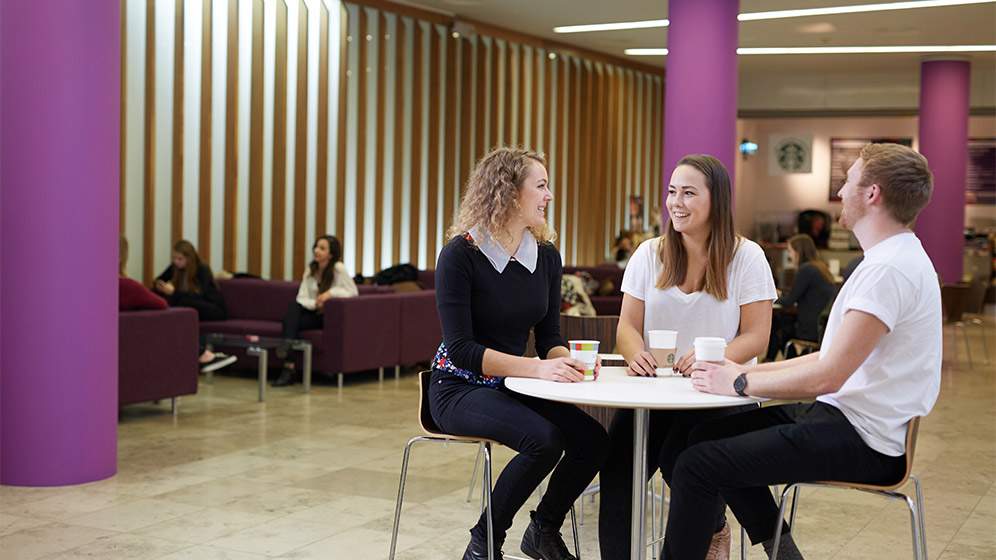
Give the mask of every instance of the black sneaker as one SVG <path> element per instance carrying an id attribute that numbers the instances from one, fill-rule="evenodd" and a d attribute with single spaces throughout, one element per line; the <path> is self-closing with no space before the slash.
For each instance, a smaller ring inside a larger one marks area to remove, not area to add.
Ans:
<path id="1" fill-rule="evenodd" d="M 530 557 L 539 560 L 578 560 L 570 552 L 563 540 L 561 533 L 555 529 L 543 527 L 537 519 L 535 511 L 530 511 L 531 521 L 524 534 L 520 547 L 522 551 Z"/>
<path id="2" fill-rule="evenodd" d="M 215 358 L 208 362 L 202 364 L 200 370 L 201 373 L 209 373 L 215 371 L 232 364 L 237 361 L 237 357 L 220 353 L 215 353 Z"/>

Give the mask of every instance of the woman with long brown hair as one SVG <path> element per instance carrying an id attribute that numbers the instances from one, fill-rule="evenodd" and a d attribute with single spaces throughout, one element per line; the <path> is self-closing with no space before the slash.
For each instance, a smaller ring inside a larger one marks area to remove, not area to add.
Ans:
<path id="1" fill-rule="evenodd" d="M 573 560 L 559 532 L 573 503 L 593 479 L 605 457 L 608 436 L 598 422 L 574 405 L 543 400 L 512 392 L 505 387 L 504 378 L 510 376 L 539 378 L 561 382 L 581 382 L 584 363 L 572 358 L 560 332 L 561 256 L 551 241 L 556 233 L 547 226 L 545 209 L 553 197 L 549 189 L 545 159 L 538 153 L 500 147 L 481 159 L 466 186 L 458 216 L 449 231 L 451 238 L 438 255 L 435 280 L 436 299 L 444 339 L 433 361 L 428 401 L 432 417 L 443 430 L 452 434 L 489 438 L 518 452 L 502 471 L 494 486 L 490 509 L 477 518 L 463 560 L 488 559 L 487 515 L 492 516 L 494 558 L 502 558 L 501 548 L 515 515 L 546 475 L 552 473 L 546 490 L 521 541 L 521 550 L 534 559 Z M 523 357 L 532 328 L 539 359 Z"/>
<path id="2" fill-rule="evenodd" d="M 325 235 L 318 238 L 313 245 L 313 259 L 306 269 L 295 301 L 288 304 L 282 323 L 282 337 L 286 340 L 296 339 L 300 331 L 324 328 L 324 305 L 326 300 L 336 297 L 354 297 L 358 295 L 358 289 L 341 260 L 342 254 L 341 244 L 337 238 L 331 235 Z M 279 377 L 270 384 L 276 387 L 290 385 L 295 381 L 295 362 L 289 358 L 290 344 L 286 344 L 277 349 L 277 356 L 285 360 L 283 369 Z"/>
<path id="3" fill-rule="evenodd" d="M 225 300 L 219 289 L 209 266 L 201 261 L 194 246 L 188 240 L 179 240 L 172 248 L 172 263 L 155 280 L 154 291 L 165 297 L 170 306 L 191 307 L 198 311 L 199 321 L 218 321 L 227 319 L 227 310 Z"/>
<path id="4" fill-rule="evenodd" d="M 789 258 L 796 266 L 796 273 L 789 293 L 782 295 L 775 303 L 784 307 L 798 306 L 793 320 L 790 315 L 786 324 L 778 325 L 773 328 L 767 355 L 767 361 L 773 361 L 784 344 L 793 338 L 808 341 L 819 342 L 819 316 L 835 295 L 835 282 L 826 264 L 818 257 L 815 243 L 809 235 L 802 233 L 788 239 L 787 248 Z"/>
<path id="5" fill-rule="evenodd" d="M 621 287 L 624 294 L 616 341 L 632 376 L 655 376 L 659 365 L 648 350 L 648 331 L 660 329 L 678 331 L 673 373 L 687 376 L 695 360 L 693 342 L 696 337 L 723 337 L 727 343 L 725 357 L 740 363 L 751 361 L 764 351 L 769 337 L 772 303 L 776 296 L 772 275 L 761 247 L 735 233 L 732 214 L 732 194 L 729 173 L 720 161 L 709 155 L 688 155 L 679 161 L 668 184 L 666 204 L 669 218 L 664 235 L 641 243 L 628 262 Z M 633 412 L 622 408 L 616 412 L 609 431 L 611 450 L 600 477 L 601 502 L 599 518 L 599 540 L 603 560 L 630 558 Z M 735 412 L 738 408 L 725 409 L 651 412 L 647 448 L 650 474 L 659 469 L 669 484 L 677 455 L 686 448 L 690 430 L 703 420 Z M 725 520 L 725 504 L 717 503 L 713 543 L 707 559 L 730 558 L 730 532 Z"/>

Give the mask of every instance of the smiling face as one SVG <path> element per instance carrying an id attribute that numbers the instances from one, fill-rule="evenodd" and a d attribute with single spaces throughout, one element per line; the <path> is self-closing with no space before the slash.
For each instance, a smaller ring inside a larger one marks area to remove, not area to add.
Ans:
<path id="1" fill-rule="evenodd" d="M 711 224 L 710 214 L 711 210 L 710 192 L 706 184 L 706 177 L 701 171 L 689 165 L 679 165 L 673 173 L 668 188 L 666 204 L 673 227 L 678 232 L 689 236 L 710 232 Z"/>
<path id="2" fill-rule="evenodd" d="M 323 238 L 319 238 L 316 242 L 313 248 L 313 255 L 314 259 L 320 266 L 324 266 L 329 263 L 331 256 L 331 249 L 327 240 Z"/>
<path id="3" fill-rule="evenodd" d="M 554 199 L 548 187 L 548 175 L 544 166 L 537 162 L 529 166 L 516 198 L 519 206 L 519 210 L 515 220 L 520 227 L 539 227 L 545 224 L 545 210 L 548 203 Z"/>
<path id="4" fill-rule="evenodd" d="M 861 197 L 865 189 L 858 186 L 862 175 L 863 167 L 863 161 L 860 157 L 850 168 L 847 173 L 847 179 L 843 187 L 839 190 L 838 195 L 841 199 L 843 206 L 839 219 L 841 226 L 849 230 L 853 229 L 856 223 L 866 214 L 867 210 L 861 199 Z"/>

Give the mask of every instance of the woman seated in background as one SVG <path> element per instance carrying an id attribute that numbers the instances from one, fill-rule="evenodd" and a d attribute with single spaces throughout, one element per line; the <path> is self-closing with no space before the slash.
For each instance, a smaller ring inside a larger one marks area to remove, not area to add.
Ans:
<path id="1" fill-rule="evenodd" d="M 796 272 L 792 286 L 787 295 L 782 295 L 775 303 L 783 307 L 797 306 L 794 322 L 791 315 L 782 315 L 787 318 L 772 329 L 767 356 L 767 361 L 774 361 L 778 352 L 788 340 L 797 339 L 814 342 L 819 342 L 818 326 L 820 314 L 835 295 L 834 279 L 825 263 L 818 258 L 814 241 L 808 234 L 798 234 L 788 239 L 787 246 L 789 258 L 796 267 Z"/>
<path id="2" fill-rule="evenodd" d="M 140 283 L 127 277 L 125 269 L 129 251 L 128 241 L 125 236 L 121 233 L 119 247 L 119 311 L 144 310 L 165 310 L 168 306 L 167 301 L 162 297 L 152 292 Z M 238 359 L 234 356 L 208 351 L 201 345 L 199 356 L 200 372 L 205 373 L 212 372 L 232 364 Z"/>
<path id="3" fill-rule="evenodd" d="M 219 321 L 227 319 L 227 310 L 224 298 L 219 289 L 209 266 L 201 261 L 194 247 L 189 241 L 181 240 L 174 245 L 172 252 L 172 264 L 159 275 L 154 284 L 154 291 L 165 297 L 170 306 L 179 307 L 189 307 L 197 310 L 200 321 Z"/>
<path id="4" fill-rule="evenodd" d="M 301 330 L 323 329 L 324 304 L 327 299 L 335 297 L 355 297 L 359 293 L 353 279 L 341 260 L 342 251 L 340 242 L 336 237 L 329 235 L 318 237 L 313 246 L 313 260 L 306 269 L 295 301 L 288 305 L 282 323 L 282 336 L 285 340 L 285 344 L 277 350 L 277 356 L 284 360 L 283 370 L 278 378 L 271 383 L 275 387 L 291 385 L 295 378 L 295 363 L 290 357 L 290 345 L 289 340 L 296 339 Z"/>

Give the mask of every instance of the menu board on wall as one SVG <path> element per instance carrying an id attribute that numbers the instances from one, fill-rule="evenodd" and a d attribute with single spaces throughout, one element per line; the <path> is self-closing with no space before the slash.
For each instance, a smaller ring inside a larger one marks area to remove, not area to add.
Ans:
<path id="1" fill-rule="evenodd" d="M 969 138 L 968 143 L 968 160 L 966 172 L 966 204 L 996 205 L 996 138 Z"/>
<path id="2" fill-rule="evenodd" d="M 870 143 L 894 143 L 912 147 L 912 138 L 907 137 L 903 138 L 831 138 L 830 143 L 831 156 L 830 161 L 830 178 L 828 194 L 828 200 L 832 202 L 841 202 L 837 194 L 846 181 L 847 170 L 859 157 L 861 148 Z"/>

